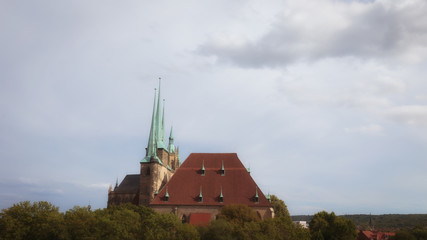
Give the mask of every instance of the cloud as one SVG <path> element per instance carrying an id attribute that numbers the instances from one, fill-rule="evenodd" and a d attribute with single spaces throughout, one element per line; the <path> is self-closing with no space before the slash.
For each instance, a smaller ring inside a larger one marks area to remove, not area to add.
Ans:
<path id="1" fill-rule="evenodd" d="M 386 109 L 385 115 L 389 118 L 397 122 L 404 123 L 410 125 L 427 126 L 427 105 L 406 105 L 402 106 L 399 106 L 393 107 L 387 110 Z"/>
<path id="2" fill-rule="evenodd" d="M 218 34 L 214 35 L 198 48 L 198 52 L 203 55 L 216 57 L 219 62 L 231 63 L 243 67 L 249 67 L 254 68 L 284 66 L 301 61 L 314 61 L 319 59 L 349 57 L 364 58 L 390 58 L 408 62 L 417 62 L 423 60 L 427 55 L 427 48 L 424 44 L 427 40 L 427 16 L 423 13 L 427 12 L 427 4 L 422 0 L 416 0 L 408 2 L 393 2 L 385 0 L 370 3 L 356 2 L 340 2 L 324 0 L 325 1 L 288 1 L 281 7 L 285 10 L 278 14 L 270 29 L 257 39 L 253 40 L 237 33 L 229 34 Z"/>
<path id="3" fill-rule="evenodd" d="M 345 131 L 349 133 L 353 133 L 368 134 L 380 135 L 383 131 L 383 127 L 381 125 L 375 124 L 370 124 L 368 125 L 359 127 L 349 128 L 345 128 Z"/>

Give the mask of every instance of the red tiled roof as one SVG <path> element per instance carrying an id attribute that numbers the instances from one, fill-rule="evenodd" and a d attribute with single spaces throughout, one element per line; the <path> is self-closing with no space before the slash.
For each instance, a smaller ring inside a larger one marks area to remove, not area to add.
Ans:
<path id="1" fill-rule="evenodd" d="M 360 240 L 380 240 L 389 239 L 390 236 L 394 236 L 396 234 L 393 232 L 386 232 L 368 231 L 360 231 L 358 238 Z"/>
<path id="2" fill-rule="evenodd" d="M 189 224 L 199 226 L 205 226 L 209 224 L 211 220 L 211 214 L 209 213 L 191 213 L 189 217 Z"/>
<path id="3" fill-rule="evenodd" d="M 255 202 L 255 197 L 257 185 L 239 159 L 236 153 L 192 153 L 183 163 L 178 169 L 173 176 L 149 205 L 200 205 L 198 206 L 208 205 L 245 204 L 251 206 L 272 206 L 258 187 L 258 203 Z M 203 202 L 199 202 L 199 197 L 200 189 L 202 189 Z M 226 175 L 222 176 L 220 172 L 223 163 Z M 223 197 L 223 204 L 218 200 L 222 189 Z M 204 163 L 205 175 L 202 177 L 201 170 Z M 169 196 L 168 201 L 165 202 L 166 188 Z"/>

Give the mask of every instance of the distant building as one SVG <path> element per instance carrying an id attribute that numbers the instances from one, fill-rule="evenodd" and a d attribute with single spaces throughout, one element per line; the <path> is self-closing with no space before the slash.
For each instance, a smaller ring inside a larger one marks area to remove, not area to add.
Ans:
<path id="1" fill-rule="evenodd" d="M 304 228 L 308 228 L 308 224 L 307 221 L 294 221 L 293 220 L 294 224 L 299 225 Z"/>
<path id="2" fill-rule="evenodd" d="M 108 195 L 108 205 L 117 205 L 125 203 L 148 206 L 159 212 L 168 213 L 173 212 L 184 222 L 188 222 L 195 225 L 204 225 L 216 217 L 222 206 L 229 204 L 245 204 L 254 209 L 261 219 L 274 217 L 274 212 L 268 198 L 264 195 L 241 162 L 235 153 L 193 153 L 180 165 L 178 148 L 175 147 L 173 133 L 171 128 L 169 140 L 167 146 L 164 137 L 164 105 L 161 109 L 160 82 L 159 91 L 157 98 L 155 93 L 151 126 L 146 155 L 140 162 L 140 173 L 126 176 L 119 185 L 117 181 L 114 189 L 110 188 Z"/>

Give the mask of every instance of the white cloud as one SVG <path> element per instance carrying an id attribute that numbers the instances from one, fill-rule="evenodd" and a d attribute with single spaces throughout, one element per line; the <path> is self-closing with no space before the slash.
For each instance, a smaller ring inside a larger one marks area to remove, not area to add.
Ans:
<path id="1" fill-rule="evenodd" d="M 369 124 L 369 125 L 357 127 L 349 128 L 345 128 L 345 131 L 349 133 L 353 133 L 368 134 L 380 135 L 383 131 L 383 127 L 381 125 L 375 124 Z"/>

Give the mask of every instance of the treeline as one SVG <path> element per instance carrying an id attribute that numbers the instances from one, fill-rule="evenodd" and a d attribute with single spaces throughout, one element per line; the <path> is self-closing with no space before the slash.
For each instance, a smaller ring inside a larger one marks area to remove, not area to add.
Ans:
<path id="1" fill-rule="evenodd" d="M 427 214 L 397 214 L 375 215 L 360 214 L 356 215 L 344 215 L 344 217 L 353 221 L 357 227 L 358 225 L 363 229 L 369 229 L 370 218 L 371 219 L 373 227 L 378 230 L 387 231 L 395 231 L 401 229 L 410 229 L 414 228 L 418 226 L 427 226 Z M 307 215 L 301 215 L 297 216 L 292 216 L 293 221 L 305 221 L 309 222 L 314 217 Z"/>
<path id="2" fill-rule="evenodd" d="M 89 207 L 75 207 L 63 213 L 59 212 L 59 208 L 48 202 L 41 201 L 32 203 L 27 201 L 18 203 L 7 209 L 3 209 L 0 213 L 0 240 L 43 240 L 47 239 L 64 240 L 107 240 L 172 239 L 183 240 L 188 239 L 215 240 L 224 239 L 261 240 L 265 239 L 290 240 L 356 239 L 356 228 L 352 221 L 338 217 L 333 213 L 321 212 L 315 215 L 310 224 L 310 230 L 294 224 L 284 202 L 276 197 L 271 196 L 272 204 L 276 214 L 276 218 L 261 220 L 253 209 L 245 205 L 227 205 L 222 208 L 220 214 L 207 227 L 196 227 L 182 222 L 173 214 L 164 214 L 156 213 L 152 209 L 142 206 L 129 205 L 111 206 L 107 208 L 92 211 Z"/>
<path id="3" fill-rule="evenodd" d="M 388 240 L 427 240 L 427 229 L 424 227 L 419 226 L 408 230 L 403 230 L 397 231 L 395 236 L 390 237 L 390 239 Z"/>

